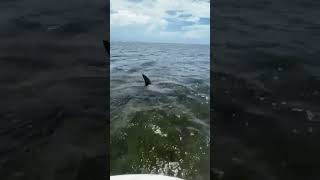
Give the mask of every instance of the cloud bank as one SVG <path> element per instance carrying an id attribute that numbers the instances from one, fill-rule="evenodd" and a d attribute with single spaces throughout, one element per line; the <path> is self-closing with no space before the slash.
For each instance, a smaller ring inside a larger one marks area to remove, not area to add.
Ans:
<path id="1" fill-rule="evenodd" d="M 132 41 L 153 42 L 176 43 L 208 44 L 210 41 L 210 4 L 209 0 L 111 0 L 110 23 L 111 27 L 111 41 Z"/>

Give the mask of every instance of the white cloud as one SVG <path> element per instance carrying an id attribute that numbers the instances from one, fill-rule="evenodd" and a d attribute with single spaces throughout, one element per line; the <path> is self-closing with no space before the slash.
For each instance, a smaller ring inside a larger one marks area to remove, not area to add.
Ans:
<path id="1" fill-rule="evenodd" d="M 184 28 L 185 30 L 186 28 L 186 32 L 184 34 L 185 37 L 191 39 L 196 39 L 194 40 L 201 39 L 205 39 L 205 38 L 209 40 L 210 38 L 210 27 L 207 25 L 196 25 L 192 26 Z"/>
<path id="2" fill-rule="evenodd" d="M 115 13 L 111 15 L 111 21 L 110 21 L 112 26 L 121 26 L 138 25 L 146 25 L 150 23 L 151 16 L 150 18 L 149 16 L 142 14 L 137 14 L 133 12 L 126 10 L 120 10 Z"/>
<path id="3" fill-rule="evenodd" d="M 111 15 L 110 19 L 111 29 L 111 40 L 121 40 L 126 41 L 125 36 L 127 40 L 146 41 L 160 41 L 190 43 L 208 43 L 210 35 L 210 28 L 208 24 L 204 25 L 199 25 L 198 22 L 201 18 L 210 18 L 210 5 L 208 1 L 180 0 L 143 0 L 139 1 L 127 0 L 111 0 Z M 182 26 L 171 30 L 168 29 L 178 21 L 181 22 L 177 25 Z M 173 11 L 177 13 L 168 14 L 167 11 Z M 183 23 L 185 22 L 189 22 L 184 27 Z M 172 20 L 173 22 L 169 22 L 168 19 Z"/>

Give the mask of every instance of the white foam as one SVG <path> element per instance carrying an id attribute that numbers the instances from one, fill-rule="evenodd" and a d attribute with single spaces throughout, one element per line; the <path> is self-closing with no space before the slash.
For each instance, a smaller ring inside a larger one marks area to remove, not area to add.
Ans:
<path id="1" fill-rule="evenodd" d="M 155 125 L 151 125 L 151 127 L 154 133 L 159 135 L 163 137 L 167 137 L 167 134 L 162 132 L 160 127 Z"/>

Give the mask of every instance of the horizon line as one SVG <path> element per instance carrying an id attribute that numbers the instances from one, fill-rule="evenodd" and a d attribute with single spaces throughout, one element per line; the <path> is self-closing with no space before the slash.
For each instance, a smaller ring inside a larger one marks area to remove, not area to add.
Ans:
<path id="1" fill-rule="evenodd" d="M 209 45 L 210 47 L 210 43 L 191 43 L 175 42 L 165 42 L 149 41 L 131 41 L 115 40 L 110 40 L 110 43 L 114 42 L 127 43 L 148 43 L 153 44 L 151 43 L 158 44 L 176 44 L 191 45 Z"/>

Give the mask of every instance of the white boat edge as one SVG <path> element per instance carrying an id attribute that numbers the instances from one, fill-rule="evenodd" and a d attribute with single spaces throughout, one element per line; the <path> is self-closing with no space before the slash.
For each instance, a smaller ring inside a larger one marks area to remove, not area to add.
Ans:
<path id="1" fill-rule="evenodd" d="M 118 175 L 110 176 L 110 180 L 184 180 L 179 178 L 167 176 L 154 174 L 128 174 L 124 175 Z"/>

